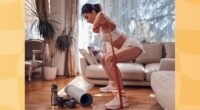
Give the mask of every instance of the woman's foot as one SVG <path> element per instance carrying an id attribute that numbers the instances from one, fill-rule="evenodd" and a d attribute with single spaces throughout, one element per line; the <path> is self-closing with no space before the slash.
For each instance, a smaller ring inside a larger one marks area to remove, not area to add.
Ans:
<path id="1" fill-rule="evenodd" d="M 117 92 L 117 88 L 114 86 L 114 81 L 109 81 L 109 84 L 105 87 L 100 88 L 99 91 L 104 92 Z"/>
<path id="2" fill-rule="evenodd" d="M 113 110 L 121 108 L 119 94 L 117 93 L 115 97 L 113 98 L 114 99 L 105 104 L 105 106 L 108 110 L 109 109 Z M 122 97 L 122 108 L 130 106 L 129 105 L 128 100 L 125 94 L 125 92 L 123 92 L 121 93 Z"/>

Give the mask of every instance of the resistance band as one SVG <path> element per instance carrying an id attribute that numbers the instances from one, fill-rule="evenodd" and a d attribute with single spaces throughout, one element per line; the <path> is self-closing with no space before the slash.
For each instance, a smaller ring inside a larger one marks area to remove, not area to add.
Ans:
<path id="1" fill-rule="evenodd" d="M 112 39 L 112 35 L 111 31 L 110 24 L 107 25 L 109 25 L 110 37 L 110 42 L 112 49 L 113 57 L 112 61 L 115 63 L 113 63 L 115 75 L 116 76 L 118 89 L 120 101 L 120 108 L 122 108 L 122 95 L 121 91 L 122 89 L 120 85 L 119 78 L 119 74 L 120 74 L 118 70 L 117 63 L 116 65 L 117 61 L 117 60 L 114 48 Z"/>

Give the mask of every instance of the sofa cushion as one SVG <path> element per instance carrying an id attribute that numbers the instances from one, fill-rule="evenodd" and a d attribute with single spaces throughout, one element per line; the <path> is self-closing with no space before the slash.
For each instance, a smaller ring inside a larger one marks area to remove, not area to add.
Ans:
<path id="1" fill-rule="evenodd" d="M 173 42 L 166 42 L 168 43 L 164 43 L 164 47 L 166 54 L 166 58 L 175 58 L 175 43 Z"/>
<path id="2" fill-rule="evenodd" d="M 151 86 L 156 96 L 156 98 L 161 105 L 165 110 L 175 110 L 175 72 L 173 71 L 156 71 L 158 72 L 153 72 L 151 76 Z"/>
<path id="3" fill-rule="evenodd" d="M 145 64 L 159 62 L 162 57 L 162 44 L 160 43 L 149 43 L 151 44 L 146 44 L 142 45 L 144 46 L 145 53 L 140 55 L 136 60 L 137 63 L 140 63 Z"/>
<path id="4" fill-rule="evenodd" d="M 144 68 L 142 64 L 134 63 L 120 63 L 116 65 L 118 66 L 122 76 L 122 79 L 127 80 L 144 80 L 145 76 L 145 73 Z M 86 77 L 90 78 L 101 79 L 108 79 L 108 77 L 107 77 L 105 72 L 102 66 L 103 65 L 90 65 L 86 67 L 85 72 Z"/>
<path id="5" fill-rule="evenodd" d="M 160 64 L 160 66 L 159 70 L 164 71 L 174 71 L 175 69 L 175 58 L 162 58 Z"/>
<path id="6" fill-rule="evenodd" d="M 147 64 L 145 65 L 146 79 L 148 81 L 150 81 L 151 76 L 152 72 L 158 71 L 160 66 L 160 63 L 149 63 L 151 64 Z"/>

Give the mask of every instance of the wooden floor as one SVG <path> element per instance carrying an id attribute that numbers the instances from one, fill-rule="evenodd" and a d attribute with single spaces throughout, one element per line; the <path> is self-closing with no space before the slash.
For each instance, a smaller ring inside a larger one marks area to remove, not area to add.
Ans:
<path id="1" fill-rule="evenodd" d="M 69 78 L 59 77 L 55 79 L 57 80 L 50 81 L 46 81 L 39 79 L 34 79 L 30 82 L 26 81 L 25 88 L 25 109 L 28 110 L 53 110 L 51 107 L 51 85 L 52 83 L 56 83 L 58 86 L 58 90 L 59 90 L 72 80 L 75 78 Z M 129 107 L 121 109 L 124 110 L 163 110 L 158 103 L 154 97 L 152 89 L 149 87 L 125 87 L 125 88 L 128 98 L 130 105 Z M 111 100 L 112 97 L 110 93 L 102 93 L 98 91 L 100 87 L 101 86 L 94 86 L 93 88 L 89 90 L 89 93 L 92 94 L 94 101 L 91 107 L 82 107 L 79 105 L 77 105 L 75 110 L 105 110 L 104 104 L 110 100 Z M 60 108 L 55 110 L 66 110 L 70 108 L 65 107 L 67 108 Z"/>

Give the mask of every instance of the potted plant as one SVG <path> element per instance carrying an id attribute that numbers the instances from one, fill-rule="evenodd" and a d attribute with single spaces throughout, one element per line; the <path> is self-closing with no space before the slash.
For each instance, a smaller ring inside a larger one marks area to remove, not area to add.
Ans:
<path id="1" fill-rule="evenodd" d="M 53 57 L 54 57 L 56 52 L 56 48 L 53 42 L 54 37 L 55 33 L 55 29 L 52 23 L 59 23 L 54 20 L 50 19 L 50 14 L 47 13 L 46 8 L 45 0 L 35 0 L 35 3 L 29 2 L 31 1 L 26 1 L 26 14 L 27 14 L 36 18 L 32 24 L 32 28 L 34 26 L 36 26 L 40 35 L 44 40 L 45 46 L 47 43 L 48 50 L 49 50 L 48 52 L 44 52 L 43 59 L 44 59 L 43 63 L 44 67 L 43 69 L 44 79 L 49 80 L 55 79 L 56 75 L 57 67 L 55 66 L 53 66 Z"/>

